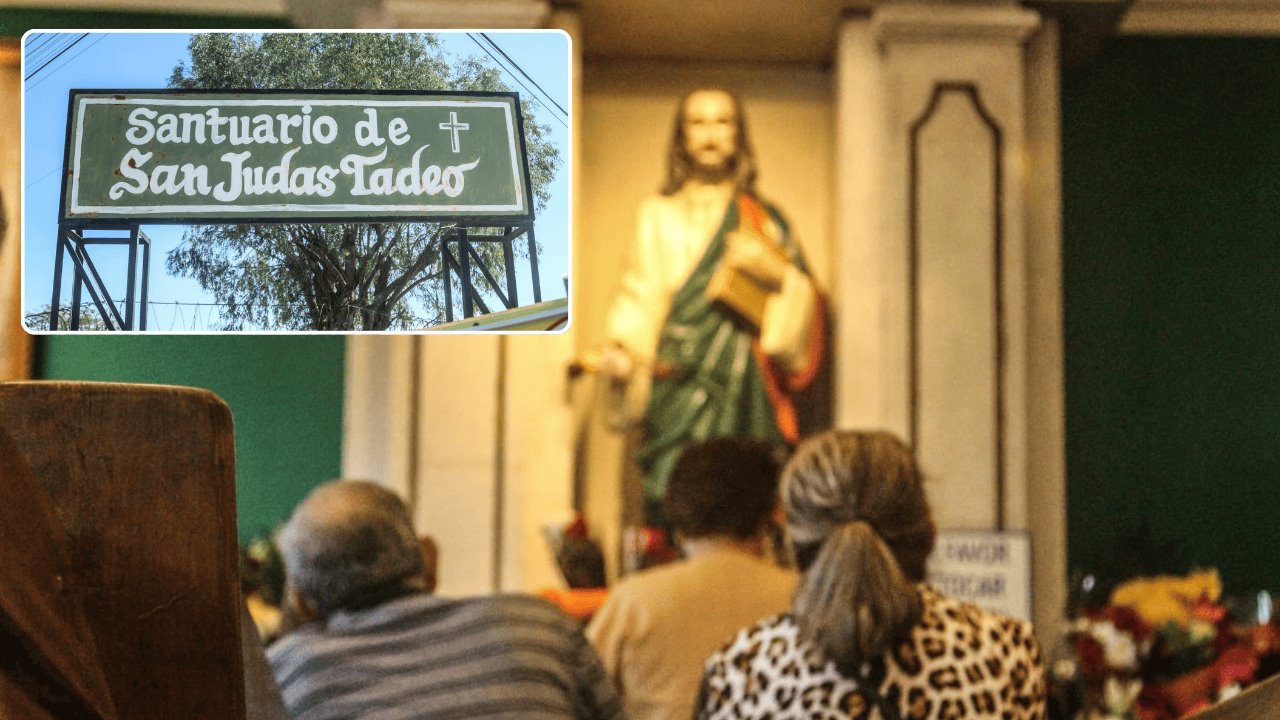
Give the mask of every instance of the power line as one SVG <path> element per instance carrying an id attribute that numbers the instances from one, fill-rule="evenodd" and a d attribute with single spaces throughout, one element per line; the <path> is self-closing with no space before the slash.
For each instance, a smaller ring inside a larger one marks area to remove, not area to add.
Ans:
<path id="1" fill-rule="evenodd" d="M 87 37 L 88 33 L 84 33 L 70 43 L 50 59 L 34 71 L 25 77 L 24 76 L 24 81 L 28 81 L 38 73 L 63 54 Z"/>
<path id="2" fill-rule="evenodd" d="M 553 104 L 567 120 L 568 116 L 567 111 L 524 71 L 522 67 L 512 59 L 484 33 L 479 33 L 485 42 L 502 56 L 506 62 L 505 64 L 486 48 L 486 52 L 490 55 L 509 76 L 532 94 L 534 92 L 506 67 L 509 66 L 517 71 L 532 84 L 545 99 Z M 547 108 L 550 113 L 551 108 L 535 96 L 531 98 L 536 104 Z M 567 128 L 567 124 L 561 120 L 561 124 Z"/>
<path id="3" fill-rule="evenodd" d="M 545 106 L 534 94 L 534 92 L 509 70 L 505 66 L 488 48 L 477 39 L 473 33 L 467 33 L 468 37 L 483 51 L 491 58 L 498 67 L 498 69 L 505 72 L 529 94 L 531 101 L 538 105 Z M 566 128 L 568 127 L 567 122 L 552 112 L 552 116 Z"/>
<path id="4" fill-rule="evenodd" d="M 512 60 L 508 54 L 504 51 L 489 37 L 487 33 L 481 32 L 480 36 L 496 50 L 518 71 L 531 83 L 567 118 L 569 113 L 553 98 L 516 63 Z"/>
<path id="5" fill-rule="evenodd" d="M 143 302 L 136 299 L 133 304 L 139 306 L 149 319 L 148 325 L 154 329 L 161 327 L 161 317 L 158 311 L 161 307 L 173 308 L 167 330 L 174 330 L 175 326 L 182 330 L 206 328 L 215 321 L 221 319 L 220 308 L 229 307 L 234 303 L 218 302 L 147 300 L 145 309 L 141 308 Z M 345 307 L 352 308 L 379 316 L 394 319 L 396 315 L 395 309 L 387 310 L 378 310 L 352 303 L 344 303 Z M 238 303 L 242 306 L 253 305 L 268 311 L 276 311 L 297 306 L 289 303 L 264 302 L 260 303 Z M 113 306 L 122 313 L 130 303 L 124 300 L 114 300 L 107 302 L 104 298 L 104 304 Z M 47 317 L 50 310 L 41 310 L 26 313 L 27 320 L 34 320 Z M 82 317 L 100 319 L 92 306 L 82 306 Z M 190 323 L 187 313 L 183 310 L 190 310 Z M 201 314 L 201 308 L 205 308 L 203 318 Z M 64 307 L 69 309 L 69 305 L 61 305 Z"/>
<path id="6" fill-rule="evenodd" d="M 36 51 L 37 51 L 43 46 L 51 42 L 55 36 L 54 34 L 42 34 L 33 35 L 31 39 L 39 38 L 39 40 L 31 43 L 27 50 L 28 54 L 33 57 Z"/>
<path id="7" fill-rule="evenodd" d="M 48 57 L 65 43 L 69 43 L 74 36 L 49 34 L 45 38 L 41 43 L 28 49 L 26 58 L 28 66 L 41 62 Z"/>
<path id="8" fill-rule="evenodd" d="M 473 33 L 467 33 L 467 36 L 484 52 L 489 56 L 500 71 L 504 72 L 523 88 L 533 102 L 540 105 L 542 104 L 534 95 L 532 90 L 515 76 L 505 66 L 490 49 L 480 42 Z"/>
<path id="9" fill-rule="evenodd" d="M 30 90 L 37 86 L 42 82 L 50 77 L 68 65 L 73 60 L 96 45 L 108 36 L 104 34 L 97 38 L 74 55 L 69 58 L 48 73 L 43 77 L 28 86 L 27 89 Z"/>
<path id="10" fill-rule="evenodd" d="M 27 66 L 29 73 L 24 77 L 24 81 L 30 80 L 51 64 L 86 36 L 80 36 L 69 36 L 57 40 L 43 51 L 28 59 Z M 39 66 L 34 70 L 29 70 L 33 66 Z"/>
<path id="11" fill-rule="evenodd" d="M 29 189 L 38 183 L 44 180 L 60 170 L 62 166 L 57 166 L 36 180 L 33 181 L 25 186 L 25 189 Z"/>

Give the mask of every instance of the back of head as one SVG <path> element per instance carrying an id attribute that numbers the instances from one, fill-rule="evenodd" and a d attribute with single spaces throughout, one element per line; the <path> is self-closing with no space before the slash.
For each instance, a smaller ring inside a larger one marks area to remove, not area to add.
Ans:
<path id="1" fill-rule="evenodd" d="M 718 536 L 743 540 L 753 538 L 763 531 L 771 514 L 777 505 L 778 474 L 780 465 L 776 447 L 762 440 L 743 437 L 722 437 L 693 443 L 686 447 L 674 466 L 664 498 L 664 508 L 673 528 L 687 538 Z"/>
<path id="2" fill-rule="evenodd" d="M 278 540 L 290 585 L 312 603 L 321 616 L 327 616 L 338 610 L 368 607 L 424 585 L 422 554 L 407 507 L 395 494 L 375 484 L 361 481 L 334 481 L 318 487 L 299 505 L 281 533 Z"/>
<path id="3" fill-rule="evenodd" d="M 782 473 L 782 495 L 790 537 L 803 575 L 793 608 L 803 638 L 819 649 L 847 675 L 854 675 L 861 664 L 882 654 L 894 639 L 907 634 L 923 612 L 913 583 L 923 580 L 926 560 L 936 535 L 920 476 L 910 449 L 893 435 L 883 432 L 828 431 L 803 442 Z"/>
<path id="4" fill-rule="evenodd" d="M 557 562 L 567 585 L 572 589 L 581 589 L 602 588 L 608 585 L 603 554 L 598 544 L 587 538 L 566 538 L 557 555 Z"/>

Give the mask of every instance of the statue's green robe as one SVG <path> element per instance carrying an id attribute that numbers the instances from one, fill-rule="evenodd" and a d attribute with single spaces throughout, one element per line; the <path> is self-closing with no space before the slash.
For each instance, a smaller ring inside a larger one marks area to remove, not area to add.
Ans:
<path id="1" fill-rule="evenodd" d="M 740 212 L 749 212 L 757 225 L 764 221 L 765 213 L 779 231 L 775 239 L 796 268 L 806 270 L 798 247 L 791 239 L 786 222 L 777 210 L 751 197 L 741 196 L 729 204 L 721 222 L 699 262 L 673 296 L 670 309 L 660 329 L 654 359 L 655 372 L 647 404 L 645 437 L 637 456 L 644 475 L 645 493 L 651 507 L 663 495 L 672 469 L 682 449 L 691 442 L 721 436 L 747 435 L 780 444 L 796 442 L 795 416 L 787 392 L 808 381 L 820 358 L 823 327 L 810 328 L 810 368 L 800 384 L 759 351 L 756 330 L 723 305 L 707 298 L 705 290 L 724 253 L 727 234 L 738 228 Z M 820 302 L 815 318 L 797 320 L 822 325 Z"/>

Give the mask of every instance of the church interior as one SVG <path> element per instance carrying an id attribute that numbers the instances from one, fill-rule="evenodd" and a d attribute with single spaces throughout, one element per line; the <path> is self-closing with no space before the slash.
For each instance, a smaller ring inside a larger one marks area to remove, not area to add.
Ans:
<path id="1" fill-rule="evenodd" d="M 1280 132 L 1280 2 L 1220 0 L 814 0 L 810 2 L 623 0 L 365 0 L 349 3 L 296 0 L 20 0 L 0 3 L 0 186 L 4 222 L 0 264 L 0 381 L 161 384 L 197 388 L 141 413 L 146 397 L 90 400 L 102 385 L 61 386 L 69 396 L 0 385 L 1 526 L 20 513 L 77 537 L 70 550 L 32 547 L 30 566 L 79 563 L 62 555 L 123 553 L 98 568 L 121 582 L 141 581 L 153 550 L 161 573 L 190 572 L 199 591 L 226 600 L 203 632 L 173 641 L 216 644 L 217 628 L 239 628 L 235 551 L 274 531 L 313 488 L 333 478 L 367 479 L 399 494 L 439 550 L 436 594 L 456 597 L 565 587 L 546 533 L 581 515 L 603 554 L 610 584 L 629 573 L 642 511 L 633 437 L 612 430 L 602 406 L 602 378 L 569 370 L 605 344 L 607 313 L 626 265 L 639 205 L 661 182 L 674 111 L 685 92 L 696 87 L 731 87 L 748 119 L 763 196 L 786 212 L 830 316 L 827 362 L 802 410 L 806 434 L 829 428 L 888 429 L 914 445 L 939 529 L 1012 533 L 1029 541 L 1028 616 L 1050 660 L 1069 655 L 1069 615 L 1101 580 L 1217 571 L 1223 597 L 1238 598 L 1265 625 L 1280 584 L 1275 522 L 1280 474 L 1280 317 Z M 31 335 L 20 325 L 20 246 L 47 240 L 21 234 L 20 36 L 29 29 L 88 28 L 554 28 L 572 41 L 570 328 L 548 335 Z M 91 459 L 58 472 L 86 483 L 94 466 L 121 483 L 94 500 L 59 479 L 48 500 L 23 496 L 9 478 L 31 485 L 85 447 Z M 134 551 L 100 537 L 135 507 L 162 532 L 125 532 Z M 48 630 L 47 638 L 81 637 L 122 605 Z M 184 478 L 165 499 L 124 479 L 138 476 Z M 98 422 L 102 432 L 60 431 L 56 414 Z M 116 696 L 118 717 L 156 717 Z M 92 672 L 65 681 L 98 698 Z M 241 646 L 229 635 L 215 651 L 233 657 Z M 254 687 L 220 691 L 237 705 Z M 183 469 L 156 459 L 177 455 L 196 465 Z M 183 546 L 208 555 L 181 558 Z M 4 542 L 30 542 L 15 530 Z"/>

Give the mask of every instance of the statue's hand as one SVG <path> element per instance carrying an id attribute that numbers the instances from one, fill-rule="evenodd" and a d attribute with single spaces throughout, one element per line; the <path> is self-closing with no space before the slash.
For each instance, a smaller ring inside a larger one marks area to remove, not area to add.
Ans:
<path id="1" fill-rule="evenodd" d="M 627 432 L 638 425 L 645 417 L 646 405 L 644 401 L 648 391 L 648 382 L 644 374 L 635 371 L 642 364 L 622 346 L 615 342 L 600 350 L 593 368 L 601 381 L 596 385 L 602 405 L 606 427 L 617 432 Z"/>
<path id="2" fill-rule="evenodd" d="M 598 372 L 613 383 L 618 384 L 624 384 L 629 381 L 635 366 L 635 362 L 629 353 L 619 345 L 610 345 L 601 352 L 598 366 Z"/>
<path id="3" fill-rule="evenodd" d="M 750 234 L 737 232 L 731 232 L 726 235 L 726 246 L 722 260 L 727 266 L 745 273 L 770 292 L 775 292 L 781 287 L 788 263 L 764 244 L 762 239 Z"/>

